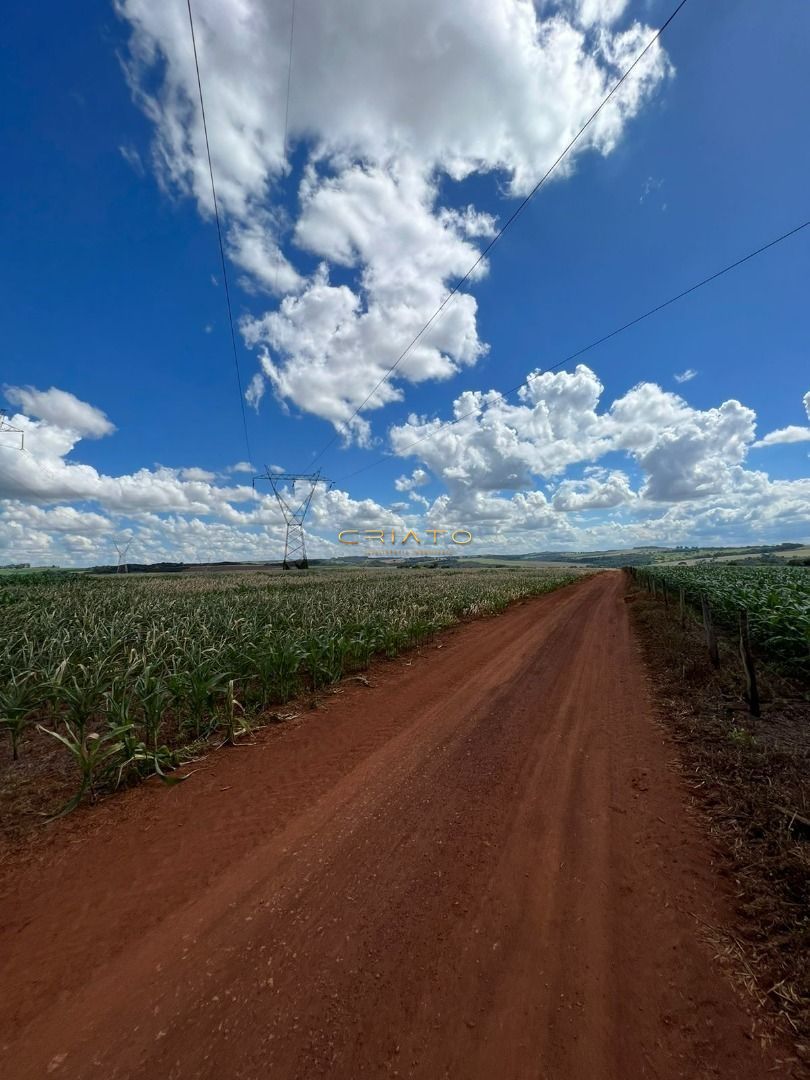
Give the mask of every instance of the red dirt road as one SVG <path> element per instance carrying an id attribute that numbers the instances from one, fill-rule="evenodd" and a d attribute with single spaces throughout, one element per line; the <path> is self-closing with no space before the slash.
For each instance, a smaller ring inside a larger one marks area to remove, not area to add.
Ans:
<path id="1" fill-rule="evenodd" d="M 325 709 L 259 735 L 252 745 L 210 756 L 193 779 L 169 791 L 148 785 L 58 824 L 28 863 L 4 866 L 0 889 L 0 974 L 6 1003 L 0 1013 L 0 1073 L 11 1080 L 130 1080 L 409 1077 L 425 1080 L 703 1080 L 760 1080 L 774 1064 L 749 1037 L 751 1022 L 715 962 L 694 917 L 722 922 L 727 905 L 698 826 L 690 817 L 665 737 L 655 723 L 623 599 L 621 574 L 599 576 L 443 636 L 441 648 L 375 668 L 372 688 L 348 682 Z"/>

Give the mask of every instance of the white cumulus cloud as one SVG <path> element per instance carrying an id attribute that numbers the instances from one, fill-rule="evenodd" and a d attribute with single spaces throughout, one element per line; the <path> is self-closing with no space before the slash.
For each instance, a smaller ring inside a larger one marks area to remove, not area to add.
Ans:
<path id="1" fill-rule="evenodd" d="M 337 541 L 338 529 L 379 527 L 470 528 L 476 537 L 476 550 L 515 551 L 629 546 L 634 544 L 731 543 L 806 538 L 810 479 L 776 480 L 746 465 L 746 453 L 754 444 L 754 412 L 732 398 L 704 411 L 653 383 L 642 383 L 604 404 L 602 384 L 594 371 L 582 364 L 573 372 L 531 374 L 515 405 L 491 390 L 458 395 L 452 414 L 459 422 L 440 430 L 437 421 L 414 417 L 390 432 L 392 450 L 402 458 L 417 458 L 417 464 L 393 483 L 409 500 L 386 507 L 372 498 L 356 499 L 346 490 L 317 488 L 308 521 L 308 547 L 313 555 L 346 554 Z M 253 471 L 249 462 L 238 462 L 216 473 L 198 466 L 141 468 L 123 475 L 110 475 L 81 462 L 81 438 L 74 429 L 18 412 L 10 421 L 26 433 L 26 451 L 4 448 L 0 484 L 0 553 L 5 561 L 61 562 L 72 566 L 114 561 L 112 537 L 132 537 L 138 561 L 186 560 L 278 559 L 283 543 L 284 525 L 272 494 L 218 478 Z M 68 395 L 75 403 L 69 416 L 93 416 L 94 406 Z M 434 431 L 436 435 L 408 451 L 414 433 Z M 440 491 L 432 501 L 419 491 L 431 480 Z"/>
<path id="2" fill-rule="evenodd" d="M 257 411 L 262 398 L 265 392 L 265 381 L 261 373 L 256 372 L 252 377 L 245 393 L 245 399 L 249 405 Z"/>
<path id="3" fill-rule="evenodd" d="M 596 25 L 609 25 L 619 19 L 624 13 L 628 5 L 628 0 L 576 0 L 575 7 L 576 16 L 582 25 L 590 27 Z"/>
<path id="4" fill-rule="evenodd" d="M 787 425 L 786 427 L 769 432 L 764 437 L 753 444 L 753 448 L 761 448 L 773 445 L 797 443 L 799 442 L 810 441 L 810 426 Z"/>
<path id="5" fill-rule="evenodd" d="M 52 387 L 44 392 L 33 387 L 5 386 L 3 392 L 8 401 L 20 407 L 31 416 L 39 418 L 56 428 L 61 428 L 81 437 L 100 438 L 115 431 L 115 427 L 101 410 L 80 400 L 71 393 Z"/>
<path id="6" fill-rule="evenodd" d="M 401 397 L 408 383 L 447 379 L 485 354 L 471 280 L 384 385 L 364 404 L 365 398 L 476 258 L 497 225 L 492 215 L 468 203 L 459 184 L 472 175 L 490 176 L 492 198 L 520 196 L 528 192 L 654 34 L 652 28 L 624 18 L 626 0 L 562 0 L 537 6 L 528 0 L 424 0 L 344 0 L 339 15 L 328 0 L 315 0 L 297 9 L 289 97 L 287 102 L 289 9 L 260 0 L 195 0 L 195 17 L 213 165 L 225 220 L 228 252 L 256 297 L 277 297 L 242 321 L 245 340 L 258 351 L 260 371 L 277 398 L 341 427 L 356 408 L 371 411 Z M 200 213 L 210 218 L 212 210 L 204 139 L 184 8 L 158 0 L 116 0 L 116 10 L 131 30 L 125 67 L 134 97 L 154 127 L 152 162 L 162 185 L 196 200 Z M 569 175 L 584 152 L 610 153 L 672 69 L 661 45 L 656 43 L 584 135 L 557 175 Z M 351 438 L 369 442 L 368 420 L 362 417 L 351 425 Z M 258 405 L 258 382 L 250 383 L 251 403 Z"/>
<path id="7" fill-rule="evenodd" d="M 82 440 L 77 427 L 85 427 L 85 437 L 95 437 L 114 428 L 101 411 L 65 391 L 25 389 L 25 400 L 38 408 L 39 420 L 20 412 L 10 417 L 11 424 L 25 432 L 25 451 L 4 446 L 0 472 L 0 553 L 5 561 L 65 562 L 70 565 L 88 565 L 113 560 L 112 538 L 124 535 L 134 540 L 138 561 L 278 558 L 283 539 L 283 521 L 274 497 L 246 485 L 219 483 L 216 473 L 197 466 L 141 468 L 124 475 L 108 475 L 75 459 Z M 361 520 L 399 525 L 402 519 L 371 500 L 354 501 L 346 492 L 318 490 L 312 504 L 311 521 L 323 524 L 323 535 L 314 534 L 312 553 L 328 554 L 338 548 L 332 525 L 338 521 Z M 253 472 L 249 462 L 237 462 L 222 474 Z M 269 468 L 278 474 L 283 469 L 274 465 Z M 72 426 L 60 427 L 57 419 Z"/>
<path id="8" fill-rule="evenodd" d="M 608 472 L 599 470 L 581 481 L 567 480 L 559 484 L 554 494 L 553 505 L 556 510 L 567 511 L 575 511 L 612 508 L 632 502 L 638 495 L 631 489 L 629 477 L 623 472 L 617 470 Z"/>
<path id="9" fill-rule="evenodd" d="M 402 475 L 394 481 L 394 486 L 397 491 L 402 492 L 411 491 L 429 483 L 430 477 L 428 473 L 422 468 L 418 468 L 413 471 L 411 475 Z"/>

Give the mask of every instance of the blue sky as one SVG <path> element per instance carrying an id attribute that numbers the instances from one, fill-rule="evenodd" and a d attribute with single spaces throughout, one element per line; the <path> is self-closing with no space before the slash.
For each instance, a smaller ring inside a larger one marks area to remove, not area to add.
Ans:
<path id="1" fill-rule="evenodd" d="M 114 533 L 136 536 L 145 555 L 262 557 L 279 530 L 272 507 L 235 488 L 247 475 L 226 470 L 246 458 L 215 233 L 209 214 L 184 3 L 128 0 L 39 13 L 19 5 L 9 12 L 0 54 L 6 167 L 0 190 L 6 256 L 1 266 L 5 329 L 0 377 L 9 411 L 28 432 L 29 460 L 1 446 L 0 485 L 8 557 L 87 563 Z M 481 216 L 478 232 L 443 234 L 442 212 L 468 208 L 502 222 L 577 122 L 596 69 L 608 85 L 674 5 L 604 0 L 531 5 L 515 0 L 493 0 L 490 18 L 502 18 L 498 45 L 474 3 L 393 5 L 373 26 L 363 0 L 348 3 L 340 26 L 317 10 L 297 18 L 286 166 L 280 157 L 289 3 L 254 3 L 256 24 L 238 28 L 228 0 L 197 0 L 198 39 L 215 167 L 221 183 L 243 383 L 257 376 L 262 346 L 268 358 L 258 410 L 247 408 L 253 461 L 302 471 L 399 353 L 494 227 Z M 582 359 L 591 373 L 541 386 L 521 415 L 484 410 L 452 445 L 440 436 L 355 476 L 316 509 L 313 526 L 326 553 L 338 528 L 362 522 L 469 522 L 484 546 L 505 549 L 806 538 L 808 497 L 808 313 L 810 229 Z M 318 465 L 340 479 L 426 432 L 419 418 L 447 420 L 459 395 L 509 387 L 808 217 L 807 68 L 810 10 L 802 0 L 784 0 L 778 12 L 756 0 L 690 1 L 667 31 L 656 67 L 599 146 L 574 155 L 570 173 L 546 185 L 492 253 L 487 275 L 471 284 L 457 339 L 437 343 L 442 378 L 426 378 L 430 357 L 411 379 L 393 380 L 401 398 L 360 415 L 369 426 L 335 442 Z M 314 306 L 256 329 L 282 303 L 316 302 L 318 264 L 328 273 L 329 295 L 316 311 L 345 314 L 348 297 L 380 316 L 374 333 L 344 327 L 353 357 L 332 355 L 333 335 L 312 336 Z M 57 388 L 85 404 L 84 421 L 54 397 L 45 402 L 24 388 Z M 274 249 L 280 240 L 292 284 L 274 296 Z M 474 78 L 486 106 L 465 117 L 462 77 Z M 260 264 L 235 250 L 248 234 L 261 249 Z M 538 47 L 516 74 L 510 61 L 528 41 Z M 360 29 L 369 36 L 361 63 L 350 51 Z M 523 479 L 514 487 L 497 485 L 517 461 Z M 403 291 L 400 279 L 420 258 L 426 266 Z M 394 485 L 417 467 L 425 470 L 426 483 Z M 407 232 L 414 215 L 424 217 L 424 243 Z M 586 398 L 600 381 L 597 427 Z M 609 408 L 625 398 L 623 431 Z M 661 390 L 626 399 L 637 383 Z M 116 429 L 99 435 L 100 412 Z M 712 411 L 739 401 L 720 422 Z M 565 31 L 549 42 L 550 19 Z M 536 408 L 552 419 L 538 429 Z"/>

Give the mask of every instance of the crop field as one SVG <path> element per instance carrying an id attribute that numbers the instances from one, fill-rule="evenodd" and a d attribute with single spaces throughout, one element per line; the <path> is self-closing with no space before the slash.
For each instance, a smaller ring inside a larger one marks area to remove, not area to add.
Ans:
<path id="1" fill-rule="evenodd" d="M 7 775 L 38 750 L 58 748 L 75 775 L 75 788 L 66 809 L 98 794 L 155 774 L 172 783 L 171 771 L 212 736 L 231 743 L 275 707 L 306 691 L 316 691 L 365 668 L 374 656 L 393 656 L 461 619 L 496 613 L 518 599 L 540 595 L 577 579 L 578 572 L 516 568 L 503 570 L 356 571 L 298 575 L 196 575 L 192 578 L 21 574 L 0 580 L 0 615 L 5 630 L 0 648 L 0 732 Z"/>
<path id="2" fill-rule="evenodd" d="M 657 583 L 677 593 L 682 588 L 688 603 L 699 606 L 704 594 L 710 605 L 714 621 L 730 629 L 736 628 L 740 610 L 747 610 L 752 642 L 764 653 L 783 663 L 797 673 L 810 673 L 810 569 L 803 567 L 777 566 L 734 566 L 723 564 L 704 564 L 681 566 L 663 564 L 636 569 L 637 580 L 644 583 Z"/>

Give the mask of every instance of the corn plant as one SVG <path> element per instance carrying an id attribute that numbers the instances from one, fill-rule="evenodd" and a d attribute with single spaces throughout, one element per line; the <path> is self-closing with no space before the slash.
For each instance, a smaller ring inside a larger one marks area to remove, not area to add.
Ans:
<path id="1" fill-rule="evenodd" d="M 107 776 L 115 772 L 121 752 L 125 748 L 120 738 L 121 732 L 115 728 L 101 734 L 94 732 L 86 733 L 66 720 L 64 723 L 66 734 L 51 730 L 38 725 L 40 731 L 58 740 L 72 756 L 79 770 L 80 780 L 78 791 L 60 812 L 58 817 L 79 805 L 85 793 L 89 792 L 90 802 L 96 801 L 99 783 Z"/>
<path id="2" fill-rule="evenodd" d="M 259 688 L 259 700 L 262 707 L 273 703 L 282 703 L 294 695 L 298 687 L 301 667 L 306 651 L 296 642 L 266 637 L 254 647 L 249 657 L 252 670 Z"/>
<path id="3" fill-rule="evenodd" d="M 732 630 L 737 627 L 740 610 L 747 610 L 751 640 L 764 652 L 797 672 L 810 672 L 810 569 L 805 567 L 762 565 L 741 566 L 710 562 L 702 562 L 694 565 L 657 564 L 636 569 L 637 580 L 651 587 L 666 587 L 675 594 L 683 589 L 686 600 L 693 605 L 699 606 L 702 595 L 709 601 L 715 622 Z"/>
<path id="4" fill-rule="evenodd" d="M 103 694 L 109 675 L 105 661 L 99 659 L 95 664 L 81 662 L 76 665 L 75 673 L 61 680 L 52 688 L 57 705 L 64 705 L 68 718 L 77 729 L 83 732 L 88 722 L 100 708 L 103 698 Z"/>
<path id="5" fill-rule="evenodd" d="M 209 733 L 214 724 L 215 703 L 226 691 L 228 677 L 226 672 L 215 670 L 213 661 L 196 651 L 191 657 L 181 655 L 177 661 L 181 666 L 180 670 L 175 669 L 167 681 L 167 689 L 177 709 L 184 714 L 183 725 L 197 739 Z"/>
<path id="6" fill-rule="evenodd" d="M 168 680 L 157 674 L 151 666 L 147 665 L 134 682 L 133 691 L 137 701 L 144 730 L 144 742 L 155 750 L 157 750 L 162 725 L 165 712 L 171 699 L 171 693 Z"/>
<path id="7" fill-rule="evenodd" d="M 333 633 L 330 628 L 325 627 L 307 637 L 303 645 L 303 650 L 306 657 L 306 664 L 314 690 L 339 680 L 344 672 L 344 662 L 349 649 L 348 641 L 341 635 Z"/>
<path id="8" fill-rule="evenodd" d="M 13 676 L 5 686 L 0 689 L 0 726 L 10 734 L 13 761 L 18 760 L 18 749 L 21 738 L 38 703 L 39 689 L 30 674 L 30 672 L 19 677 Z"/>

